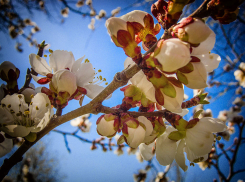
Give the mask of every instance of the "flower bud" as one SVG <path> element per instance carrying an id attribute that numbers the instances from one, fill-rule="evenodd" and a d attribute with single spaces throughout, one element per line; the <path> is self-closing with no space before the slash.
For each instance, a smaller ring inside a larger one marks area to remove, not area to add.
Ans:
<path id="1" fill-rule="evenodd" d="M 183 18 L 177 26 L 175 26 L 173 30 L 174 30 L 176 36 L 182 40 L 190 43 L 195 45 L 199 44 L 207 39 L 210 34 L 211 34 L 211 30 L 202 20 L 190 17 L 186 18 Z"/>
<path id="2" fill-rule="evenodd" d="M 119 129 L 119 121 L 118 117 L 112 114 L 107 114 L 100 116 L 97 121 L 96 123 L 97 125 L 97 130 L 98 134 L 102 135 L 100 136 L 112 137 L 116 134 L 118 129 Z"/>
<path id="3" fill-rule="evenodd" d="M 106 25 L 108 32 L 110 36 L 114 36 L 117 37 L 117 34 L 119 30 L 123 30 L 127 31 L 127 23 L 122 19 L 114 17 L 110 18 L 107 20 L 105 25 Z"/>
<path id="4" fill-rule="evenodd" d="M 131 147 L 133 148 L 137 148 L 144 140 L 146 133 L 146 126 L 142 123 L 135 119 L 130 117 L 129 117 L 123 121 L 123 126 L 122 130 L 124 137 L 125 142 Z"/>
<path id="5" fill-rule="evenodd" d="M 125 15 L 124 15 L 120 18 L 124 20 L 127 22 L 131 22 L 134 28 L 135 34 L 135 39 L 137 43 L 143 41 L 143 47 L 147 49 L 151 47 L 156 41 L 157 43 L 157 37 L 156 39 L 155 35 L 158 34 L 161 28 L 159 24 L 156 24 L 154 27 L 154 21 L 151 15 L 146 12 L 137 10 L 133 10 L 135 11 L 130 12 Z"/>
<path id="6" fill-rule="evenodd" d="M 67 92 L 71 95 L 70 96 L 74 94 L 77 89 L 76 76 L 75 74 L 67 70 L 59 70 L 53 75 L 52 80 L 50 86 L 52 90 L 58 93 L 61 92 Z"/>
<path id="7" fill-rule="evenodd" d="M 3 61 L 5 62 L 1 63 L 0 68 L 0 78 L 5 81 L 8 82 L 12 81 L 16 81 L 19 77 L 20 72 L 18 68 L 16 68 L 14 64 L 8 61 Z"/>
<path id="8" fill-rule="evenodd" d="M 155 50 L 154 51 L 154 58 L 156 58 L 161 65 L 162 65 L 161 70 L 167 72 L 172 72 L 188 64 L 191 59 L 190 55 L 190 51 L 189 48 L 190 48 L 189 44 L 182 41 L 178 39 L 174 38 L 164 41 L 164 40 L 159 41 L 159 42 Z"/>

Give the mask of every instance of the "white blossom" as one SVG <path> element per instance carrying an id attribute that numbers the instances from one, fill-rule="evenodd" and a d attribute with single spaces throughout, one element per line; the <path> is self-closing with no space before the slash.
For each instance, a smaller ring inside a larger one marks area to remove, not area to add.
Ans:
<path id="1" fill-rule="evenodd" d="M 30 54 L 29 59 L 30 63 L 32 67 L 37 73 L 46 77 L 53 74 L 54 80 L 52 83 L 57 91 L 62 91 L 62 92 L 66 91 L 70 93 L 70 97 L 74 92 L 76 86 L 82 87 L 86 89 L 88 97 L 93 98 L 99 94 L 104 88 L 101 86 L 93 83 L 93 78 L 95 74 L 92 64 L 88 62 L 82 63 L 84 57 L 80 58 L 76 62 L 72 53 L 72 52 L 65 51 L 61 50 L 57 50 L 52 53 L 51 52 L 49 61 L 50 67 L 45 59 L 35 54 Z M 45 78 L 39 77 L 32 75 L 33 79 L 39 83 Z M 48 81 L 44 83 L 49 83 L 50 80 L 46 79 Z"/>
<path id="2" fill-rule="evenodd" d="M 0 114 L 2 119 L 0 122 L 1 126 L 0 129 L 11 136 L 16 137 L 23 137 L 27 136 L 31 132 L 38 132 L 42 130 L 46 126 L 50 119 L 53 114 L 53 110 L 52 110 L 50 102 L 47 96 L 42 93 L 37 93 L 32 99 L 30 105 L 26 104 L 25 100 L 24 95 L 20 94 L 8 95 L 1 101 Z"/>

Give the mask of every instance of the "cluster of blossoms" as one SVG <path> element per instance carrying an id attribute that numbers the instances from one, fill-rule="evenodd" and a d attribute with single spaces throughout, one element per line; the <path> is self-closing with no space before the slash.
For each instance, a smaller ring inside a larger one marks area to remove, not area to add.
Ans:
<path id="1" fill-rule="evenodd" d="M 11 62 L 5 61 L 0 66 L 1 79 L 8 84 L 0 86 L 0 98 L 1 102 L 0 107 L 0 114 L 1 118 L 0 125 L 1 137 L 0 144 L 1 148 L 0 156 L 2 156 L 9 152 L 13 148 L 13 143 L 12 139 L 18 137 L 22 137 L 31 142 L 35 141 L 37 136 L 36 133 L 44 129 L 48 124 L 54 113 L 53 111 L 53 107 L 58 110 L 67 106 L 69 100 L 75 99 L 80 101 L 80 105 L 85 95 L 91 98 L 93 98 L 105 88 L 99 85 L 102 81 L 102 76 L 93 82 L 95 75 L 94 69 L 91 63 L 87 60 L 83 61 L 83 57 L 75 61 L 73 54 L 71 52 L 58 50 L 54 51 L 50 50 L 49 61 L 49 65 L 46 60 L 38 55 L 30 53 L 29 60 L 33 70 L 30 74 L 35 81 L 40 84 L 49 84 L 49 88 L 43 87 L 39 87 L 35 89 L 34 85 L 30 84 L 19 89 L 17 81 L 19 77 L 20 71 Z M 91 123 L 88 119 L 89 115 L 85 115 L 78 118 L 70 123 L 74 126 L 78 126 L 83 132 L 90 132 Z M 39 74 L 44 77 L 37 76 Z M 96 84 L 100 79 L 100 83 Z M 44 55 L 46 59 L 47 55 Z"/>
<path id="2" fill-rule="evenodd" d="M 11 62 L 5 61 L 0 65 L 1 79 L 7 83 L 6 85 L 2 85 L 0 89 L 0 98 L 1 102 L 0 109 L 0 114 L 1 118 L 0 125 L 0 132 L 1 130 L 0 139 L 1 137 L 0 144 L 1 148 L 0 152 L 0 156 L 4 156 L 6 153 L 10 152 L 13 146 L 13 142 L 12 139 L 16 137 L 25 137 L 26 140 L 31 141 L 36 141 L 36 133 L 40 131 L 45 128 L 53 114 L 53 110 L 48 96 L 43 93 L 36 93 L 39 91 L 30 83 L 29 87 L 22 89 L 18 89 L 17 79 L 19 78 L 20 71 Z"/>
<path id="3" fill-rule="evenodd" d="M 156 157 L 160 164 L 165 165 L 171 164 L 174 159 L 183 170 L 188 170 L 185 161 L 184 151 L 187 155 L 187 159 L 191 162 L 198 162 L 206 160 L 214 142 L 214 133 L 225 131 L 227 128 L 224 121 L 210 117 L 198 118 L 200 111 L 188 122 L 181 117 L 189 112 L 185 108 L 188 104 L 183 105 L 184 95 L 184 85 L 192 89 L 202 89 L 208 86 L 206 84 L 208 73 L 218 67 L 220 60 L 220 56 L 216 54 L 210 53 L 215 43 L 215 33 L 207 26 L 203 20 L 190 17 L 184 18 L 177 24 L 172 27 L 164 38 L 157 42 L 156 34 L 160 32 L 160 24 L 155 24 L 152 16 L 146 12 L 135 10 L 119 18 L 111 18 L 106 21 L 106 25 L 108 32 L 116 46 L 123 48 L 128 57 L 123 65 L 128 69 L 136 64 L 142 69 L 131 78 L 128 85 L 121 89 L 124 93 L 123 105 L 117 106 L 124 111 L 139 106 L 139 111 L 149 112 L 166 109 L 162 117 L 158 116 L 144 117 L 145 116 L 134 117 L 127 113 L 111 114 L 102 115 L 97 121 L 97 132 L 101 135 L 111 138 L 122 131 L 121 137 L 117 140 L 118 145 L 126 142 L 130 147 L 135 148 L 139 147 L 142 157 L 146 160 L 150 160 L 153 156 L 155 151 Z M 206 104 L 209 103 L 205 100 L 206 94 L 199 94 L 190 101 L 199 104 Z M 153 51 L 142 57 L 140 43 L 141 42 L 144 50 L 149 50 L 153 45 L 157 43 Z"/>
<path id="4" fill-rule="evenodd" d="M 67 51 L 60 50 L 52 51 L 50 50 L 51 54 L 49 56 L 49 66 L 45 59 L 35 54 L 30 54 L 29 58 L 32 68 L 39 74 L 46 77 L 39 77 L 32 75 L 33 79 L 40 84 L 45 84 L 49 83 L 49 89 L 42 86 L 42 92 L 48 95 L 52 105 L 55 107 L 59 107 L 63 108 L 67 105 L 69 100 L 74 99 L 82 101 L 83 95 L 87 95 L 89 98 L 93 98 L 105 88 L 97 84 L 93 81 L 95 74 L 92 64 L 87 60 L 83 61 L 83 57 L 75 61 L 75 59 L 72 53 Z"/>

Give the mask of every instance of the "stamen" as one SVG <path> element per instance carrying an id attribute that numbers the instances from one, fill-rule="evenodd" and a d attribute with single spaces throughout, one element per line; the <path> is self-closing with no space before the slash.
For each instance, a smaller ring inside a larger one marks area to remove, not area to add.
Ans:
<path id="1" fill-rule="evenodd" d="M 52 53 L 53 53 L 53 50 L 49 49 L 49 52 Z"/>
<path id="2" fill-rule="evenodd" d="M 11 104 L 10 104 L 6 107 L 11 108 Z"/>

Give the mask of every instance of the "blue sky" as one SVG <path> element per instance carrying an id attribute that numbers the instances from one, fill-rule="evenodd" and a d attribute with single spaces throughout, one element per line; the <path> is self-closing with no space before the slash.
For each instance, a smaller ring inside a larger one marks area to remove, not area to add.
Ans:
<path id="1" fill-rule="evenodd" d="M 34 36 L 38 42 L 44 40 L 51 45 L 50 49 L 55 50 L 63 50 L 72 51 L 76 60 L 86 54 L 85 58 L 88 58 L 96 70 L 101 69 L 102 71 L 101 75 L 110 83 L 116 73 L 123 70 L 123 64 L 126 57 L 122 49 L 115 46 L 111 41 L 104 24 L 105 20 L 96 20 L 94 32 L 86 28 L 90 22 L 90 18 L 84 18 L 71 12 L 63 24 L 59 23 L 62 17 L 56 12 L 52 13 L 53 17 L 49 18 L 40 12 L 35 12 L 31 17 L 42 30 Z M 82 181 L 133 181 L 133 174 L 143 167 L 148 163 L 144 162 L 143 164 L 138 162 L 135 155 L 128 156 L 125 149 L 125 154 L 119 157 L 111 152 L 103 152 L 100 147 L 94 151 L 90 152 L 90 144 L 84 143 L 73 137 L 67 137 L 71 153 L 68 153 L 66 149 L 63 136 L 54 132 L 50 132 L 50 134 L 44 137 L 43 141 L 49 143 L 50 152 L 56 155 L 60 161 L 60 169 L 67 177 L 66 181 L 71 181 L 75 182 Z M 24 53 L 18 53 L 14 47 L 15 44 L 7 34 L 0 33 L 0 44 L 3 48 L 0 52 L 0 62 L 7 61 L 11 61 L 20 69 L 21 73 L 19 80 L 19 88 L 23 85 L 25 77 L 26 69 L 30 67 L 28 59 L 29 54 L 33 53 L 37 53 L 37 49 L 33 47 L 29 47 L 26 41 L 19 37 L 19 41 L 23 43 Z M 215 173 L 209 170 L 203 172 L 197 167 L 190 167 L 186 174 L 186 181 L 211 181 L 214 177 Z M 127 0 L 123 1 L 119 0 L 106 0 L 102 1 L 98 0 L 94 0 L 94 8 L 98 11 L 103 8 L 108 14 L 113 9 L 119 6 L 123 8 L 128 6 L 133 1 Z M 90 133 L 78 133 L 83 137 L 93 140 L 100 137 L 96 131 L 96 121 L 99 115 L 93 115 L 90 119 L 93 124 Z M 112 94 L 112 98 L 102 103 L 107 106 L 114 106 L 120 104 L 124 94 L 118 90 Z M 230 108 L 230 102 L 225 102 L 228 98 L 219 98 L 215 103 L 223 103 L 219 106 L 219 110 Z M 71 101 L 68 106 L 63 111 L 64 114 L 79 107 L 78 101 Z M 73 131 L 76 129 L 68 122 L 56 128 L 63 131 Z M 134 9 L 140 9 L 139 7 L 135 7 L 122 12 L 118 15 L 120 16 Z M 192 95 L 192 90 L 185 87 L 187 95 Z M 211 108 L 218 107 L 214 103 L 207 108 Z M 218 116 L 218 111 L 214 109 L 214 116 Z M 84 104 L 91 100 L 86 97 Z M 235 96 L 231 96 L 229 101 Z M 202 177 L 200 180 L 200 174 Z"/>

